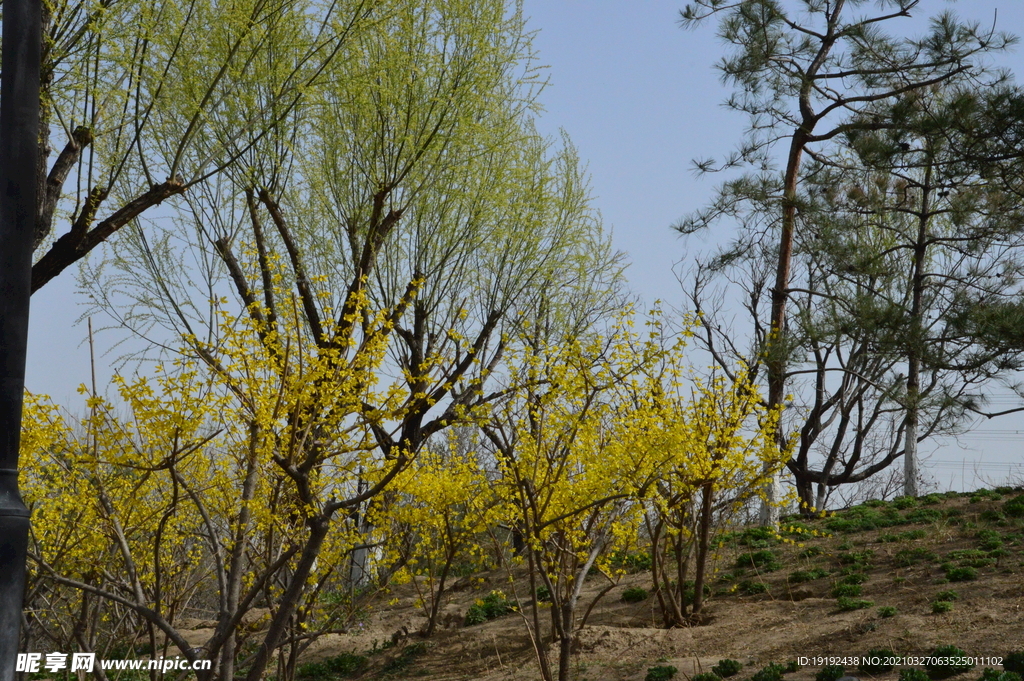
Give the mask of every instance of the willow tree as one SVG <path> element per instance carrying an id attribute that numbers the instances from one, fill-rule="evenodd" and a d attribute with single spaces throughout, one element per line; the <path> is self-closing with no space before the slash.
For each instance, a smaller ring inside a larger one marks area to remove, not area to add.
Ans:
<path id="1" fill-rule="evenodd" d="M 34 292 L 152 208 L 199 185 L 237 163 L 290 114 L 351 37 L 374 26 L 376 19 L 391 10 L 387 0 L 346 0 L 342 2 L 259 0 L 224 2 L 217 0 L 122 2 L 114 0 L 44 2 L 38 208 L 32 286 Z M 53 235 L 55 224 L 66 223 L 66 230 Z M 61 150 L 51 159 L 54 145 Z"/>
<path id="2" fill-rule="evenodd" d="M 734 49 L 718 66 L 725 80 L 737 89 L 726 105 L 751 117 L 746 141 L 725 166 L 752 165 L 753 174 L 724 184 L 714 204 L 680 223 L 677 228 L 685 234 L 708 226 L 724 216 L 736 216 L 750 208 L 766 212 L 754 221 L 771 234 L 776 247 L 770 287 L 770 308 L 763 352 L 768 387 L 767 402 L 772 410 L 784 405 L 787 389 L 787 370 L 793 349 L 787 335 L 787 312 L 805 154 L 826 162 L 834 152 L 833 141 L 847 133 L 891 128 L 895 123 L 882 117 L 862 115 L 874 105 L 960 78 L 983 88 L 1001 77 L 988 75 L 977 59 L 986 53 L 1004 49 L 1015 41 L 1009 36 L 981 28 L 977 23 L 963 22 L 947 11 L 931 20 L 929 30 L 920 38 L 887 34 L 883 28 L 911 15 L 921 0 L 884 0 L 872 4 L 862 0 L 804 0 L 785 2 L 778 0 L 694 0 L 681 12 L 683 27 L 692 27 L 719 16 L 719 34 Z M 779 520 L 773 504 L 763 506 L 762 522 L 774 524 Z M 775 166 L 775 149 L 780 142 L 785 146 L 782 168 Z M 715 169 L 712 160 L 697 163 L 702 170 Z M 873 13 L 855 14 L 859 7 L 873 6 Z M 768 497 L 777 497 L 776 483 Z"/>

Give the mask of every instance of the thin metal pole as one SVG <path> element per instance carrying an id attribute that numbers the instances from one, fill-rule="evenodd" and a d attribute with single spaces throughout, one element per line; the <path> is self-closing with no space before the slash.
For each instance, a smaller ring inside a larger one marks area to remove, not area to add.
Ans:
<path id="1" fill-rule="evenodd" d="M 35 225 L 40 83 L 41 0 L 3 0 L 2 57 L 0 76 L 0 681 L 13 681 L 20 636 L 29 522 L 29 512 L 21 499 L 18 487 L 18 463 L 28 329 L 32 242 Z"/>

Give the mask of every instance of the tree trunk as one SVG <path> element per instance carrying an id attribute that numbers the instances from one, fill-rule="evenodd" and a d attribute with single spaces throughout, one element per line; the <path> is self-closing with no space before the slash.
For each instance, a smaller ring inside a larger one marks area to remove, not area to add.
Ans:
<path id="1" fill-rule="evenodd" d="M 694 620 L 698 618 L 703 605 L 703 596 L 710 532 L 713 518 L 712 509 L 714 483 L 710 481 L 704 484 L 702 492 L 702 501 L 695 570 L 694 589 L 692 608 L 692 616 Z"/>
<path id="2" fill-rule="evenodd" d="M 768 406 L 770 410 L 781 409 L 785 400 L 785 389 L 786 353 L 785 344 L 786 314 L 795 228 L 797 189 L 797 183 L 803 151 L 811 130 L 800 127 L 793 133 L 784 181 L 782 227 L 780 238 L 775 284 L 771 294 L 771 318 L 767 352 Z M 779 474 L 773 471 L 765 464 L 766 483 L 765 500 L 762 504 L 759 519 L 762 526 L 777 527 L 780 519 L 779 504 L 781 497 Z M 780 423 L 776 437 L 776 445 L 780 450 L 785 447 L 786 439 Z"/>
<path id="3" fill-rule="evenodd" d="M 904 458 L 904 496 L 918 496 L 918 455 L 917 451 L 921 357 L 923 296 L 925 285 L 925 267 L 927 251 L 928 227 L 930 221 L 932 165 L 929 161 L 925 170 L 925 177 L 921 189 L 921 208 L 918 218 L 918 232 L 914 250 L 914 260 L 912 274 L 912 299 L 910 315 L 910 330 L 907 356 L 908 366 L 906 401 L 906 416 Z"/>
<path id="4" fill-rule="evenodd" d="M 287 587 L 281 598 L 279 607 L 261 644 L 258 649 L 249 672 L 246 677 L 246 681 L 261 681 L 272 654 L 279 644 L 304 590 L 306 581 L 322 548 L 330 527 L 330 519 L 317 517 L 307 521 L 311 532 Z"/>

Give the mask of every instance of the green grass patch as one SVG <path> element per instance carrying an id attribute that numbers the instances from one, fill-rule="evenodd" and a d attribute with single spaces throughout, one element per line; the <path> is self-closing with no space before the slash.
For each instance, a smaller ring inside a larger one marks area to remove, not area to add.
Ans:
<path id="1" fill-rule="evenodd" d="M 731 677 L 739 673 L 742 669 L 743 665 L 739 661 L 727 658 L 720 661 L 712 667 L 712 672 L 722 678 L 726 678 Z"/>
<path id="2" fill-rule="evenodd" d="M 645 677 L 645 681 L 668 681 L 674 677 L 678 671 L 676 667 L 668 665 L 660 665 L 648 668 L 647 673 Z"/>
<path id="3" fill-rule="evenodd" d="M 649 593 L 645 588 L 639 587 L 631 587 L 624 590 L 621 597 L 621 600 L 627 603 L 637 603 L 649 599 Z"/>
<path id="4" fill-rule="evenodd" d="M 873 601 L 866 600 L 847 597 L 838 597 L 837 602 L 838 606 L 841 611 L 851 611 L 870 608 L 874 605 Z"/>
<path id="5" fill-rule="evenodd" d="M 767 572 L 771 572 L 780 568 L 781 566 L 775 553 L 769 550 L 760 550 L 758 551 L 744 553 L 738 556 L 735 563 L 735 567 L 750 568 L 755 568 Z"/>

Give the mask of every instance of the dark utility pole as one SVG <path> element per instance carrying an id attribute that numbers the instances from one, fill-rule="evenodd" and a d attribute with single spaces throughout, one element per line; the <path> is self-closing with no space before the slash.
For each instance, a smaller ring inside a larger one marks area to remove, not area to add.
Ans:
<path id="1" fill-rule="evenodd" d="M 19 642 L 29 524 L 29 513 L 21 499 L 18 488 L 18 462 L 28 330 L 32 244 L 36 211 L 37 154 L 39 131 L 41 0 L 3 0 L 2 57 L 0 76 L 0 681 L 13 681 Z"/>

